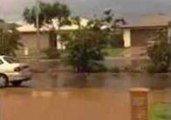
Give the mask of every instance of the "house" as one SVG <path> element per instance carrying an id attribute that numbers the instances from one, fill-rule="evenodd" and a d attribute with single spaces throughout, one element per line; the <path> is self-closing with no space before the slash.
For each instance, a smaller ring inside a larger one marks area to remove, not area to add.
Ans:
<path id="1" fill-rule="evenodd" d="M 171 18 L 167 16 L 161 15 L 158 15 L 154 16 L 146 16 L 142 18 L 142 19 L 137 22 L 130 24 L 132 23 L 122 26 L 123 33 L 124 47 L 133 47 L 146 46 L 149 42 L 152 36 L 155 35 L 157 30 L 162 29 L 166 29 L 168 31 L 168 35 L 170 35 L 170 29 L 169 25 Z"/>
<path id="2" fill-rule="evenodd" d="M 39 39 L 39 45 L 41 50 L 45 50 L 45 49 L 49 48 L 50 44 L 49 41 L 49 34 L 48 34 L 50 30 L 50 28 L 53 26 L 47 26 L 49 27 L 42 26 L 44 27 L 40 28 L 40 34 L 38 38 L 37 37 L 37 31 L 36 27 L 32 24 L 28 24 L 27 23 L 20 25 L 17 29 L 20 33 L 20 40 L 21 42 L 24 46 L 23 50 L 20 51 L 20 54 L 34 54 L 36 52 L 37 48 L 37 39 Z M 60 30 L 64 32 L 68 32 L 71 31 L 76 30 L 80 27 L 77 25 L 74 24 L 70 25 L 66 25 L 61 27 Z M 82 18 L 81 21 L 81 25 L 84 26 L 88 23 L 88 20 Z M 63 47 L 61 43 L 58 43 L 58 49 L 61 49 Z M 57 26 L 55 26 L 57 24 L 56 21 L 53 21 L 54 23 L 55 29 L 57 29 Z"/>

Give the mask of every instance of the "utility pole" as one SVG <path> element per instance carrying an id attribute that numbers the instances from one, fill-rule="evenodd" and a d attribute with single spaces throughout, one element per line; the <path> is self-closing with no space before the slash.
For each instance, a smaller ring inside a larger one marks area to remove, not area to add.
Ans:
<path id="1" fill-rule="evenodd" d="M 39 6 L 39 0 L 36 0 L 36 14 L 35 12 L 36 18 L 36 22 L 37 36 L 37 51 L 40 52 L 40 31 L 39 18 L 40 9 Z"/>
<path id="2" fill-rule="evenodd" d="M 168 42 L 170 45 L 171 41 L 171 21 L 169 21 L 168 26 Z"/>

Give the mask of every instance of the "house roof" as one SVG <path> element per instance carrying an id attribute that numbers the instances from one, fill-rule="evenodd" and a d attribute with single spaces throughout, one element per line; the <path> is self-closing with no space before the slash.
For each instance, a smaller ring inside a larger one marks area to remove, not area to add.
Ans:
<path id="1" fill-rule="evenodd" d="M 24 33 L 36 32 L 37 31 L 36 27 L 32 24 L 24 24 L 17 28 L 18 31 Z M 61 27 L 60 30 L 76 30 L 80 27 L 79 26 L 74 24 L 72 25 L 66 25 Z M 45 32 L 49 31 L 52 26 L 49 25 L 45 27 L 44 25 L 41 29 L 40 27 L 40 30 L 41 32 Z M 86 26 L 88 22 L 88 20 L 86 19 L 81 19 L 81 24 L 82 26 Z M 53 23 L 55 28 L 57 29 L 56 23 L 58 22 L 54 20 Z"/>
<path id="2" fill-rule="evenodd" d="M 25 32 L 23 33 L 27 32 L 25 33 L 30 32 L 36 32 L 37 31 L 36 27 L 32 24 L 27 24 L 23 25 L 17 28 L 18 31 L 21 32 Z M 48 31 L 48 29 L 44 27 L 40 28 L 40 31 Z"/>
<path id="3" fill-rule="evenodd" d="M 161 27 L 166 27 L 168 26 L 170 21 L 171 21 L 171 17 L 162 15 L 158 15 L 156 16 L 146 16 L 141 19 L 138 21 L 134 23 L 126 24 L 128 25 L 123 25 L 122 28 L 146 28 Z"/>

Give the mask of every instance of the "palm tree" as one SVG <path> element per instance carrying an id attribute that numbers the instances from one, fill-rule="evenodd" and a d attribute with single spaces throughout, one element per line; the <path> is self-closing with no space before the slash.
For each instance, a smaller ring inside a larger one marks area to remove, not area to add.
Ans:
<path id="1" fill-rule="evenodd" d="M 48 27 L 48 28 L 52 30 L 50 30 L 50 34 L 53 33 L 57 35 L 60 35 L 60 29 L 63 25 L 70 24 L 69 20 L 68 19 L 70 15 L 70 9 L 64 4 L 62 4 L 58 2 L 56 2 L 52 4 L 43 2 L 39 2 L 39 12 L 38 16 L 39 20 L 38 22 L 35 15 L 37 6 L 33 6 L 32 8 L 26 8 L 23 13 L 23 16 L 26 21 L 31 24 L 38 25 L 41 27 L 44 26 Z M 55 42 L 58 43 L 57 41 L 57 37 L 55 37 Z M 57 48 L 57 43 L 56 46 L 55 44 L 56 48 Z M 55 23 L 54 21 L 55 19 Z M 49 26 L 50 24 L 50 28 Z M 49 38 L 51 38 L 50 36 Z M 54 43 L 53 41 L 52 43 Z M 55 32 L 52 32 L 53 31 Z"/>

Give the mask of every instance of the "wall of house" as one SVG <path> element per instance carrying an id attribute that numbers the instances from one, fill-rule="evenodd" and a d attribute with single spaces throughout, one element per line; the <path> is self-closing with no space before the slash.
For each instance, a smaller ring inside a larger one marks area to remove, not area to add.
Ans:
<path id="1" fill-rule="evenodd" d="M 146 46 L 150 41 L 151 39 L 152 41 L 152 37 L 154 37 L 156 35 L 158 30 L 165 29 L 167 32 L 168 30 L 168 35 L 170 34 L 169 31 L 170 30 L 166 27 L 152 27 L 154 28 L 139 29 L 131 30 L 131 38 L 132 46 Z"/>
<path id="2" fill-rule="evenodd" d="M 162 29 L 167 29 L 167 27 L 155 27 L 151 28 L 151 27 L 149 28 L 127 28 L 123 29 L 123 35 L 124 43 L 124 47 L 135 47 L 142 46 L 146 46 L 155 34 L 156 34 L 157 30 Z M 168 28 L 168 36 L 171 36 L 171 35 L 169 35 L 170 34 L 171 34 L 169 31 L 171 31 L 171 27 L 170 30 Z"/>
<path id="3" fill-rule="evenodd" d="M 36 33 L 21 33 L 20 36 L 21 37 L 20 41 L 24 46 L 22 50 L 20 52 L 21 55 L 23 53 L 24 55 L 24 51 L 27 50 L 28 52 L 28 54 L 34 54 L 36 52 L 37 48 L 37 37 Z M 40 38 L 40 46 L 41 50 L 45 49 L 49 47 L 48 34 L 46 33 L 41 33 Z"/>

